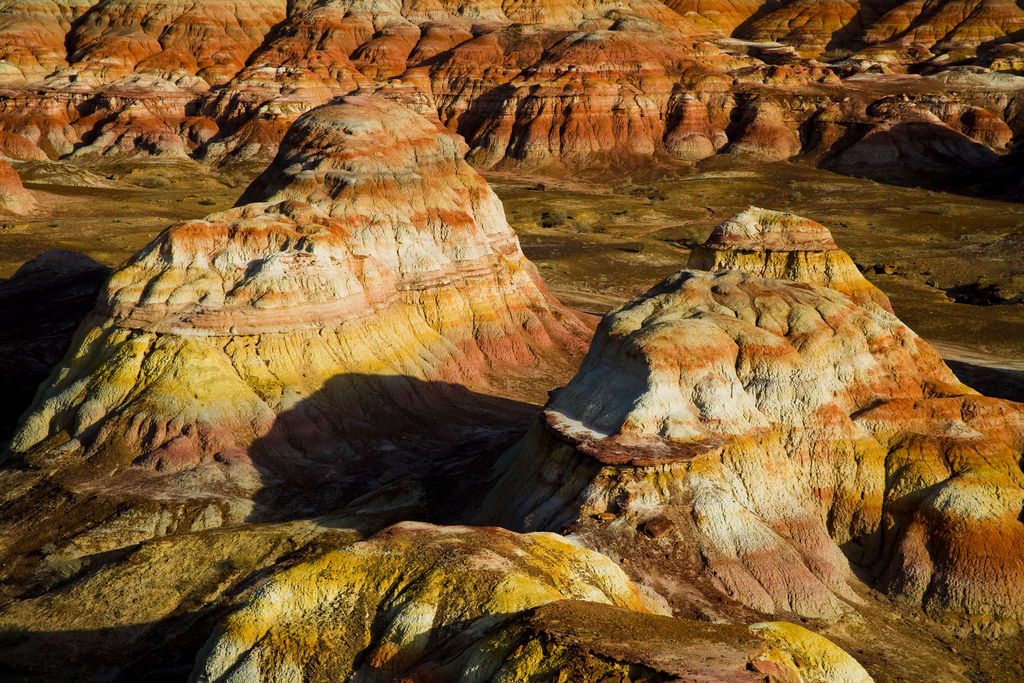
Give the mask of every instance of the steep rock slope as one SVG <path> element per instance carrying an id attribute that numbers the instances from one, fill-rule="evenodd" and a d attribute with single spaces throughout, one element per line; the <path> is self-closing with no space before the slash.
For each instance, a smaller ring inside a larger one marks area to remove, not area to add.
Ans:
<path id="1" fill-rule="evenodd" d="M 224 621 L 201 652 L 191 681 L 204 682 L 235 680 L 239 674 L 271 680 L 382 680 L 479 681 L 528 680 L 571 675 L 573 680 L 596 681 L 622 677 L 659 679 L 693 672 L 697 666 L 707 681 L 763 680 L 765 671 L 794 680 L 867 682 L 871 679 L 851 657 L 824 639 L 790 624 L 757 624 L 751 627 L 698 624 L 651 614 L 638 589 L 610 559 L 549 534 L 516 534 L 497 528 L 438 527 L 405 522 L 387 529 L 375 537 L 283 572 L 254 595 L 247 605 Z M 700 662 L 709 646 L 719 651 L 715 663 Z"/>
<path id="2" fill-rule="evenodd" d="M 717 226 L 705 242 L 691 252 L 686 268 L 715 272 L 732 269 L 741 270 L 764 278 L 792 280 L 831 288 L 860 300 L 873 302 L 892 313 L 891 305 L 886 295 L 865 279 L 850 257 L 836 245 L 827 228 L 811 220 L 791 214 L 752 207 Z"/>
<path id="3" fill-rule="evenodd" d="M 485 505 L 485 517 L 515 529 L 566 530 L 586 545 L 628 560 L 633 576 L 670 597 L 677 609 L 721 615 L 724 607 L 708 597 L 719 591 L 757 610 L 834 618 L 857 602 L 846 554 L 872 571 L 886 590 L 926 609 L 930 614 L 996 633 L 1015 630 L 1024 613 L 1018 590 L 1024 580 L 1024 535 L 1017 520 L 1024 500 L 1024 478 L 1018 461 L 1024 445 L 1024 409 L 1019 404 L 979 396 L 962 387 L 933 350 L 885 309 L 818 286 L 760 278 L 733 270 L 715 274 L 685 270 L 605 316 L 579 374 L 548 403 L 543 420 L 497 466 L 505 473 Z"/>
<path id="4" fill-rule="evenodd" d="M 432 437 L 456 430 L 494 400 L 474 396 L 465 386 L 499 387 L 495 379 L 554 371 L 580 352 L 590 331 L 546 293 L 523 254 L 494 194 L 462 158 L 462 144 L 443 129 L 398 104 L 374 98 L 353 98 L 309 113 L 297 122 L 276 163 L 250 187 L 241 207 L 171 227 L 113 274 L 92 315 L 82 324 L 67 355 L 42 388 L 9 448 L 39 477 L 56 473 L 68 486 L 105 489 L 118 497 L 233 500 L 224 518 L 246 515 L 260 490 L 295 487 L 305 495 L 280 502 L 280 509 L 335 504 L 345 492 L 409 475 Z M 409 430 L 411 447 L 379 442 L 381 421 L 388 423 L 395 443 Z M 358 447 L 360 436 L 370 435 L 373 445 Z"/>

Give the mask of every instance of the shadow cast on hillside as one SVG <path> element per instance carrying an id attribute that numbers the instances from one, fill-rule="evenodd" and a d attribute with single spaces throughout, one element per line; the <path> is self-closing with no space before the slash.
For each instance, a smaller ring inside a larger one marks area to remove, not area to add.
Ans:
<path id="1" fill-rule="evenodd" d="M 280 413 L 270 432 L 253 443 L 247 452 L 263 481 L 263 488 L 254 495 L 255 509 L 248 522 L 264 523 L 326 515 L 361 499 L 374 509 L 393 505 L 416 511 L 408 518 L 435 523 L 461 523 L 482 498 L 492 477 L 491 468 L 498 456 L 519 439 L 540 413 L 539 406 L 473 391 L 462 385 L 398 375 L 345 374 L 330 378 L 321 389 Z M 379 500 L 390 495 L 417 498 L 409 501 Z"/>

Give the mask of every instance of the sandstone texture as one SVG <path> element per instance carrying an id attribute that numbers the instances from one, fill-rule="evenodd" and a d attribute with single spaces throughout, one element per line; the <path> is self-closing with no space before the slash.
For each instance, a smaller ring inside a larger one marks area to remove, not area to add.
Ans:
<path id="1" fill-rule="evenodd" d="M 400 479 L 436 436 L 454 433 L 496 399 L 477 399 L 468 387 L 499 387 L 506 377 L 550 373 L 581 354 L 589 330 L 549 295 L 526 260 L 493 192 L 463 159 L 460 140 L 401 105 L 382 99 L 355 97 L 301 117 L 272 167 L 250 187 L 242 206 L 170 228 L 112 274 L 91 315 L 82 323 L 66 356 L 44 384 L 9 446 L 12 455 L 25 458 L 37 476 L 59 474 L 69 486 L 101 487 L 116 496 L 228 500 L 217 521 L 251 513 L 254 495 L 270 504 L 274 484 L 305 492 L 280 505 L 314 507 L 381 483 L 380 459 L 393 460 L 382 479 Z M 380 424 L 392 423 L 396 439 L 407 428 L 418 435 L 405 447 L 379 443 Z M 303 482 L 319 481 L 323 500 Z M 115 471 L 90 484 L 105 466 Z"/>
<path id="2" fill-rule="evenodd" d="M 849 558 L 868 569 L 884 589 L 934 615 L 994 633 L 1015 632 L 1024 610 L 1016 588 L 1024 578 L 1024 567 L 1016 558 L 1024 541 L 1018 520 L 1024 496 L 1019 458 L 1024 412 L 1019 404 L 980 396 L 960 384 L 933 350 L 883 307 L 818 285 L 760 278 L 735 269 L 713 273 L 685 270 L 605 316 L 578 375 L 548 403 L 543 420 L 497 466 L 506 473 L 485 504 L 485 515 L 508 528 L 566 530 L 586 545 L 629 560 L 635 577 L 673 600 L 676 608 L 721 615 L 723 608 L 704 597 L 712 589 L 762 612 L 834 618 L 859 604 Z M 711 242 L 750 244 L 750 215 L 718 229 Z M 635 529 L 649 519 L 672 531 L 649 541 L 639 540 Z M 803 243 L 828 246 L 827 232 L 804 223 Z M 753 235 L 762 246 L 778 238 L 771 229 Z"/>
<path id="3" fill-rule="evenodd" d="M 870 301 L 892 313 L 891 305 L 884 293 L 867 281 L 849 256 L 836 245 L 828 229 L 814 221 L 791 214 L 752 207 L 717 226 L 705 242 L 691 252 L 687 265 L 690 269 L 710 271 L 739 270 L 765 278 L 790 280 L 831 288 L 865 302 Z"/>

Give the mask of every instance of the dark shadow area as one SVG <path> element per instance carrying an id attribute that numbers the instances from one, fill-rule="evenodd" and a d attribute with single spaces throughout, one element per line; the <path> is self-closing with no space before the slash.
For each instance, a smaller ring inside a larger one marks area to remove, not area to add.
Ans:
<path id="1" fill-rule="evenodd" d="M 330 378 L 321 389 L 279 414 L 271 430 L 247 449 L 253 465 L 260 471 L 265 486 L 254 496 L 255 510 L 249 522 L 277 522 L 326 514 L 403 480 L 422 492 L 416 520 L 434 523 L 463 523 L 482 498 L 492 477 L 490 469 L 498 456 L 519 439 L 538 416 L 540 406 L 475 392 L 461 385 L 397 375 L 346 374 Z"/>
<path id="2" fill-rule="evenodd" d="M 8 280 L 0 282 L 0 318 L 5 322 L 0 328 L 0 452 L 12 437 L 21 414 L 30 406 L 38 386 L 44 381 L 66 352 L 77 327 L 93 308 L 99 292 L 109 276 L 110 269 L 81 254 L 67 251 L 49 251 L 26 263 Z"/>
<path id="3" fill-rule="evenodd" d="M 1024 371 L 1004 368 L 986 366 L 962 361 L 946 359 L 946 364 L 954 373 L 960 381 L 986 396 L 1020 402 L 1024 402 Z"/>
<path id="4" fill-rule="evenodd" d="M 940 125 L 924 122 L 903 122 L 883 130 L 862 125 L 850 126 L 846 137 L 853 138 L 849 145 L 845 139 L 835 146 L 838 151 L 827 155 L 819 165 L 826 170 L 901 186 L 924 186 L 941 188 L 959 186 L 962 193 L 964 172 L 981 174 L 997 167 L 1002 159 L 989 148 L 959 133 Z"/>

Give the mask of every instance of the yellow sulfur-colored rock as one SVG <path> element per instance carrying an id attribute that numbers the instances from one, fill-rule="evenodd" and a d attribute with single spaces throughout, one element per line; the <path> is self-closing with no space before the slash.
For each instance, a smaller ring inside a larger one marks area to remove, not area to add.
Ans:
<path id="1" fill-rule="evenodd" d="M 497 668 L 502 659 L 487 650 L 500 648 L 500 641 L 474 651 L 474 642 L 525 610 L 565 598 L 604 603 L 642 612 L 649 611 L 639 590 L 612 560 L 547 533 L 521 535 L 497 528 L 440 527 L 410 522 L 390 527 L 371 539 L 331 553 L 283 572 L 259 590 L 244 608 L 224 620 L 200 654 L 191 680 L 200 683 L 235 680 L 240 670 L 253 680 L 302 680 L 301 672 L 318 667 L 314 680 L 344 680 L 354 673 L 359 681 L 393 680 L 416 667 L 433 651 L 462 647 L 476 668 Z"/>
<path id="2" fill-rule="evenodd" d="M 823 637 L 794 624 L 786 622 L 764 622 L 750 625 L 750 630 L 764 637 L 771 645 L 769 652 L 773 660 L 789 663 L 800 671 L 802 679 L 805 683 L 868 683 L 872 680 L 865 670 L 847 653 Z"/>
<path id="3" fill-rule="evenodd" d="M 247 604 L 222 622 L 197 657 L 191 683 L 225 683 L 243 680 L 331 681 L 344 680 L 379 683 L 396 680 L 441 682 L 563 680 L 593 683 L 625 675 L 631 680 L 665 680 L 700 668 L 703 680 L 725 682 L 764 680 L 753 672 L 768 673 L 783 681 L 868 683 L 871 679 L 850 656 L 823 638 L 791 624 L 726 625 L 675 619 L 645 597 L 614 561 L 549 533 L 516 534 L 500 528 L 444 527 L 406 521 L 386 529 L 374 537 L 285 570 L 258 590 Z M 709 649 L 715 652 L 714 662 L 706 662 Z"/>
<path id="4" fill-rule="evenodd" d="M 714 272 L 735 269 L 765 278 L 790 280 L 834 289 L 862 301 L 870 301 L 892 313 L 891 304 L 884 293 L 865 279 L 851 258 L 837 246 L 827 228 L 814 221 L 788 213 L 750 207 L 716 227 L 705 243 L 693 250 L 687 264 L 687 268 Z"/>

